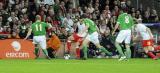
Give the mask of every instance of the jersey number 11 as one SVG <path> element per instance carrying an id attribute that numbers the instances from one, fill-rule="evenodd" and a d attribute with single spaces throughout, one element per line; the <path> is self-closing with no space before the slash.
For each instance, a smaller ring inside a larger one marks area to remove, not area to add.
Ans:
<path id="1" fill-rule="evenodd" d="M 34 27 L 36 27 L 36 31 L 42 31 L 42 24 L 37 25 Z"/>

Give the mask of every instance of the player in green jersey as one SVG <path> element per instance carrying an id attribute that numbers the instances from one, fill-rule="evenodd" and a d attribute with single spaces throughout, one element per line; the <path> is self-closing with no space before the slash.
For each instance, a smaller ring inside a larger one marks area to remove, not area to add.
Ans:
<path id="1" fill-rule="evenodd" d="M 112 33 L 113 36 L 118 27 L 120 27 L 120 31 L 116 39 L 115 45 L 120 55 L 120 57 L 119 61 L 124 60 L 128 58 L 131 58 L 130 41 L 131 41 L 131 31 L 132 27 L 134 24 L 133 18 L 132 18 L 130 14 L 129 16 L 129 14 L 124 11 L 126 10 L 122 11 L 122 12 L 118 17 L 117 24 L 116 24 L 114 29 Z M 124 54 L 120 45 L 123 41 L 125 42 L 126 52 L 125 54 Z"/>
<path id="2" fill-rule="evenodd" d="M 99 30 L 97 26 L 94 22 L 94 21 L 91 20 L 87 18 L 85 18 L 85 15 L 82 15 L 82 19 L 81 17 L 80 22 L 85 24 L 85 29 L 80 33 L 82 34 L 88 32 L 88 33 L 84 39 L 82 46 L 83 51 L 84 55 L 84 59 L 83 57 L 84 60 L 87 59 L 87 52 L 88 48 L 87 50 L 88 44 L 90 42 L 91 42 L 96 45 L 97 48 L 101 50 L 99 51 L 101 51 L 109 55 L 112 55 L 112 53 L 108 51 L 102 46 L 100 44 L 98 37 L 98 32 Z"/>
<path id="3" fill-rule="evenodd" d="M 35 45 L 35 54 L 37 59 L 39 55 L 38 52 L 40 47 L 42 49 L 44 54 L 45 54 L 47 59 L 51 59 L 50 58 L 48 55 L 48 53 L 46 49 L 46 29 L 49 28 L 49 29 L 53 27 L 49 24 L 44 22 L 41 22 L 41 18 L 38 14 L 36 17 L 36 22 L 32 24 L 29 30 L 25 39 L 27 39 L 31 34 L 32 32 L 33 34 L 33 42 Z"/>

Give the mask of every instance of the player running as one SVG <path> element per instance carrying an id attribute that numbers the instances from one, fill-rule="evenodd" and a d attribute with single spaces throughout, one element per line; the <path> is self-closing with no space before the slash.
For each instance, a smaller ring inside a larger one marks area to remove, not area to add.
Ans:
<path id="1" fill-rule="evenodd" d="M 88 47 L 88 43 L 91 42 L 95 45 L 96 45 L 97 48 L 101 50 L 99 51 L 101 51 L 109 55 L 112 55 L 112 53 L 108 51 L 102 46 L 100 44 L 98 37 L 98 32 L 99 30 L 97 26 L 94 22 L 94 21 L 91 20 L 85 17 L 87 16 L 83 15 L 82 16 L 80 20 L 80 22 L 85 24 L 85 29 L 82 29 L 84 30 L 80 33 L 82 34 L 86 32 L 87 32 L 86 38 L 84 40 L 82 44 L 82 47 L 84 55 L 83 59 L 86 60 L 87 58 L 87 52 L 88 48 L 86 47 Z"/>
<path id="2" fill-rule="evenodd" d="M 68 36 L 67 45 L 67 54 L 64 56 L 69 56 L 69 55 L 71 48 L 71 42 L 75 42 L 76 44 L 76 58 L 79 59 L 80 57 L 80 51 L 79 47 L 82 43 L 82 38 L 87 34 L 85 33 L 81 34 L 83 35 L 79 35 L 80 31 L 81 33 L 84 28 L 85 30 L 85 24 L 79 22 L 79 21 L 75 24 L 78 24 L 76 25 L 77 29 L 75 31 L 78 29 L 78 32 L 74 32 L 73 35 L 72 34 L 69 38 Z"/>
<path id="3" fill-rule="evenodd" d="M 116 38 L 115 45 L 120 55 L 120 57 L 119 61 L 123 60 L 127 58 L 131 58 L 130 42 L 131 40 L 131 31 L 132 27 L 134 24 L 133 18 L 130 16 L 132 15 L 130 15 L 126 12 L 125 11 L 124 9 L 122 12 L 118 17 L 117 24 L 116 24 L 114 29 L 112 33 L 113 36 L 115 32 L 118 28 L 119 27 L 120 27 L 120 31 L 117 37 Z M 126 56 L 122 50 L 121 46 L 119 45 L 124 41 L 126 49 Z"/>
<path id="4" fill-rule="evenodd" d="M 153 40 L 153 35 L 150 29 L 143 24 L 139 23 L 135 25 L 135 31 L 138 33 L 139 33 L 142 38 L 142 46 L 146 54 L 154 60 L 155 60 L 159 58 L 155 56 L 155 55 L 151 52 L 155 50 L 154 49 L 153 45 L 154 47 Z M 138 38 L 138 34 L 134 37 L 134 40 Z M 137 22 L 139 21 L 137 20 L 136 20 Z"/>
<path id="5" fill-rule="evenodd" d="M 39 49 L 40 47 L 43 51 L 43 52 L 48 60 L 49 59 L 51 58 L 48 56 L 48 53 L 46 49 L 46 35 L 45 37 L 46 33 L 46 28 L 50 28 L 49 29 L 53 27 L 51 25 L 44 22 L 41 22 L 41 18 L 38 14 L 36 17 L 36 22 L 32 24 L 28 32 L 26 37 L 24 38 L 26 39 L 30 36 L 33 31 L 33 42 L 35 45 L 35 54 L 37 59 L 39 55 L 39 53 L 38 55 Z"/>

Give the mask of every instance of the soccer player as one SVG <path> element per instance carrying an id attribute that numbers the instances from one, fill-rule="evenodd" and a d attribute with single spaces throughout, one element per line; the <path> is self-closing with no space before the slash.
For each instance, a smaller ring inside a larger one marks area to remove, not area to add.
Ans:
<path id="1" fill-rule="evenodd" d="M 83 59 L 86 60 L 87 58 L 87 52 L 88 48 L 86 47 L 88 47 L 88 43 L 91 42 L 99 49 L 101 49 L 99 50 L 109 55 L 112 55 L 112 53 L 108 51 L 102 46 L 100 44 L 98 37 L 98 32 L 99 30 L 97 26 L 94 22 L 95 21 L 89 20 L 91 19 L 86 18 L 86 15 L 82 15 L 80 21 L 80 23 L 84 23 L 85 25 L 85 29 L 82 29 L 84 30 L 80 33 L 82 34 L 86 32 L 87 32 L 87 36 L 86 34 L 84 41 L 83 39 L 82 48 L 84 55 Z"/>
<path id="2" fill-rule="evenodd" d="M 153 39 L 153 35 L 150 29 L 143 24 L 142 24 L 137 21 L 139 20 L 135 20 L 138 22 L 138 24 L 135 25 L 135 29 L 137 33 L 139 33 L 142 38 L 142 46 L 146 54 L 154 60 L 159 59 L 151 52 L 154 51 Z M 134 38 L 134 39 L 138 38 L 138 36 L 137 34 Z"/>
<path id="3" fill-rule="evenodd" d="M 46 28 L 50 28 L 49 29 L 53 27 L 49 24 L 44 22 L 41 22 L 41 18 L 38 14 L 36 17 L 36 22 L 32 24 L 28 32 L 26 37 L 24 38 L 26 39 L 30 36 L 33 31 L 33 42 L 35 45 L 35 54 L 37 59 L 39 55 L 38 52 L 40 47 L 43 51 L 43 52 L 48 60 L 49 59 L 51 58 L 48 56 L 48 53 L 46 49 L 46 35 L 45 37 L 46 33 Z"/>
<path id="4" fill-rule="evenodd" d="M 74 32 L 73 35 L 72 34 L 69 38 L 68 36 L 67 45 L 67 52 L 66 56 L 68 56 L 70 52 L 71 47 L 71 43 L 73 40 L 76 44 L 76 58 L 79 59 L 80 57 L 80 51 L 79 47 L 82 43 L 82 38 L 87 34 L 85 33 L 81 34 L 83 35 L 79 35 L 80 31 L 81 33 L 82 31 L 85 27 L 86 26 L 82 23 L 80 23 L 79 21 L 76 23 L 77 25 L 76 24 L 77 28 L 75 31 L 78 29 L 78 32 Z"/>
<path id="5" fill-rule="evenodd" d="M 132 27 L 134 24 L 133 17 L 132 19 L 131 15 L 129 15 L 126 11 L 122 9 L 121 13 L 118 17 L 118 19 L 114 29 L 112 33 L 113 36 L 115 32 L 118 28 L 119 27 L 120 27 L 120 31 L 117 37 L 116 38 L 115 45 L 120 55 L 120 57 L 119 61 L 124 60 L 128 58 L 131 58 L 130 41 L 131 41 L 131 31 Z M 123 52 L 121 47 L 120 44 L 124 41 L 126 49 L 126 54 L 123 53 L 125 52 Z"/>

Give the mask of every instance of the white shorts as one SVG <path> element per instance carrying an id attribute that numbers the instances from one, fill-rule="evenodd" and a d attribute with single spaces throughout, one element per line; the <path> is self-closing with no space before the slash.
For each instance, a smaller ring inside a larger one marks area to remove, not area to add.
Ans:
<path id="1" fill-rule="evenodd" d="M 44 36 L 34 36 L 33 38 L 33 42 L 34 44 L 38 44 L 42 49 L 46 49 L 46 37 Z"/>
<path id="2" fill-rule="evenodd" d="M 99 33 L 95 32 L 91 34 L 88 34 L 86 38 L 86 39 L 95 44 L 99 43 L 98 34 Z"/>
<path id="3" fill-rule="evenodd" d="M 151 38 L 148 32 L 140 32 L 141 35 L 143 40 L 150 40 Z"/>
<path id="4" fill-rule="evenodd" d="M 121 30 L 118 35 L 116 39 L 116 42 L 121 43 L 122 43 L 124 40 L 126 44 L 130 44 L 131 38 L 131 30 Z"/>

